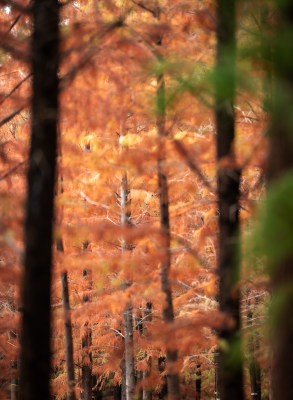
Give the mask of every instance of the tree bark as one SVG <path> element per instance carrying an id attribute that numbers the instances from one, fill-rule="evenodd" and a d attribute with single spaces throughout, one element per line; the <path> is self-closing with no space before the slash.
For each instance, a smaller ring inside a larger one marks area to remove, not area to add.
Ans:
<path id="1" fill-rule="evenodd" d="M 270 147 L 268 171 L 268 193 L 272 188 L 274 183 L 290 171 L 292 172 L 293 162 L 292 118 L 293 96 L 293 58 L 288 56 L 293 53 L 293 2 L 276 2 L 276 35 L 273 45 L 273 54 L 274 78 L 272 123 L 269 131 Z M 272 266 L 271 274 L 272 292 L 272 303 L 281 303 L 274 315 L 274 323 L 272 337 L 271 394 L 271 400 L 288 400 L 292 398 L 293 371 L 292 367 L 293 347 L 292 339 L 293 335 L 293 257 L 292 251 L 285 255 Z M 275 211 L 280 217 L 280 223 L 284 223 L 285 228 L 288 223 L 288 218 L 292 218 L 292 214 L 280 209 L 283 205 L 275 204 Z M 293 230 L 283 229 L 282 238 L 276 237 L 276 247 L 279 240 L 291 240 Z"/>
<path id="2" fill-rule="evenodd" d="M 167 174 L 164 164 L 166 160 L 165 155 L 164 141 L 165 133 L 165 89 L 163 76 L 158 77 L 157 102 L 157 130 L 159 141 L 159 146 L 158 151 L 159 157 L 157 162 L 158 178 L 158 185 L 160 209 L 160 225 L 163 237 L 163 260 L 161 264 L 161 284 L 162 290 L 165 295 L 165 303 L 163 309 L 163 318 L 166 324 L 171 325 L 174 320 L 174 314 L 171 288 L 169 280 L 169 275 L 171 263 L 170 244 L 170 229 L 169 206 L 168 181 Z M 178 352 L 176 348 L 167 347 L 166 354 L 167 381 L 168 391 L 169 400 L 180 400 L 180 384 L 179 375 L 176 371 L 176 365 L 178 357 Z"/>
<path id="3" fill-rule="evenodd" d="M 223 327 L 219 332 L 220 345 L 219 352 L 219 396 L 221 400 L 243 400 L 243 392 L 242 361 L 240 330 L 240 297 L 238 285 L 239 277 L 238 243 L 239 237 L 239 187 L 241 171 L 236 164 L 233 149 L 235 133 L 234 103 L 235 89 L 235 55 L 236 51 L 235 28 L 235 0 L 217 0 L 217 7 L 218 14 L 217 37 L 216 91 L 215 113 L 217 133 L 217 153 L 218 167 L 217 186 L 219 206 L 219 246 L 218 263 L 219 285 L 219 309 L 234 320 L 234 327 Z"/>
<path id="4" fill-rule="evenodd" d="M 132 307 L 131 303 L 128 303 L 123 313 L 124 329 L 124 340 L 125 350 L 124 354 L 125 366 L 125 390 L 126 400 L 133 400 L 135 385 L 134 353 L 133 332 L 133 322 Z M 120 195 L 121 219 L 121 226 L 127 226 L 131 225 L 131 200 L 129 196 L 130 192 L 128 184 L 127 174 L 125 171 L 121 180 Z M 127 242 L 123 236 L 122 239 L 122 253 L 126 251 L 131 251 L 131 246 Z M 131 283 L 126 281 L 123 288 L 126 289 Z"/>
<path id="5" fill-rule="evenodd" d="M 121 400 L 122 396 L 121 398 L 122 395 L 121 390 L 121 385 L 117 384 L 116 384 L 113 389 L 113 399 L 116 400 Z"/>
<path id="6" fill-rule="evenodd" d="M 92 353 L 91 349 L 92 343 L 92 333 L 89 321 L 86 321 L 83 327 L 82 344 L 82 359 L 81 363 L 82 367 L 81 386 L 81 400 L 92 400 L 92 388 L 93 384 L 92 369 Z M 92 289 L 92 274 L 91 270 L 85 269 L 83 271 L 83 277 L 88 283 L 87 287 L 88 291 Z M 83 303 L 91 302 L 91 296 L 87 294 L 84 294 L 83 299 Z M 90 242 L 87 241 L 82 245 L 85 252 Z"/>
<path id="7" fill-rule="evenodd" d="M 219 396 L 218 387 L 218 380 L 219 372 L 218 374 L 219 362 L 219 357 L 218 348 L 214 353 L 214 396 L 215 400 L 220 400 Z"/>
<path id="8" fill-rule="evenodd" d="M 28 195 L 26 211 L 24 276 L 23 287 L 23 309 L 21 347 L 20 380 L 20 400 L 49 400 L 50 354 L 50 337 L 51 333 L 50 318 L 50 293 L 51 279 L 53 206 L 56 164 L 57 122 L 58 118 L 58 77 L 59 55 L 59 5 L 57 0 L 34 0 L 32 8 L 34 30 L 32 44 L 33 91 L 32 110 L 32 131 L 29 161 L 28 182 Z"/>
<path id="9" fill-rule="evenodd" d="M 249 372 L 250 378 L 251 396 L 251 400 L 261 400 L 261 371 L 255 355 L 255 351 L 259 349 L 259 340 L 252 332 L 250 337 L 248 347 L 249 345 Z M 247 324 L 250 328 L 252 325 L 253 312 L 251 308 L 251 303 L 249 299 L 247 303 L 248 308 L 247 317 Z M 247 296 L 251 296 L 249 290 Z M 255 306 L 257 303 L 257 297 L 255 300 Z"/>
<path id="10" fill-rule="evenodd" d="M 152 305 L 151 301 L 146 303 L 146 308 L 144 314 L 145 321 L 143 326 L 143 330 L 144 334 L 149 336 L 148 332 L 148 329 L 146 325 L 146 322 L 151 322 L 152 320 Z M 152 392 L 149 387 L 145 384 L 143 386 L 143 400 L 152 400 Z M 144 380 L 148 378 L 150 374 L 151 370 L 152 362 L 151 358 L 149 357 L 147 362 L 148 366 L 148 368 L 143 371 L 143 378 Z M 147 357 L 147 351 L 144 356 Z"/>
<path id="11" fill-rule="evenodd" d="M 66 271 L 61 274 L 62 286 L 62 293 L 64 316 L 65 342 L 66 356 L 67 381 L 68 388 L 67 399 L 70 400 L 74 400 L 76 399 L 74 390 L 75 384 L 74 366 L 73 355 L 73 344 L 72 329 L 70 311 L 69 297 L 68 284 L 67 272 Z"/>
<path id="12" fill-rule="evenodd" d="M 200 400 L 201 398 L 201 365 L 199 364 L 197 365 L 196 376 L 196 393 L 195 400 Z"/>

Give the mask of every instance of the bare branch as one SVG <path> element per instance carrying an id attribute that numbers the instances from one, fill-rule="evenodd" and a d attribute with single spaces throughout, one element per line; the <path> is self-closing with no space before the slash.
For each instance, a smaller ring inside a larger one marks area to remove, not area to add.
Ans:
<path id="1" fill-rule="evenodd" d="M 12 8 L 17 11 L 22 12 L 20 13 L 25 13 L 27 14 L 32 12 L 32 8 L 27 6 L 23 6 L 23 5 L 18 3 L 17 1 L 11 0 L 0 0 L 0 4 L 3 4 L 4 6 L 8 6 Z"/>
<path id="2" fill-rule="evenodd" d="M 146 11 L 150 12 L 155 18 L 157 18 L 159 13 L 159 9 L 154 10 L 146 6 L 142 1 L 138 1 L 132 0 L 133 3 L 139 7 L 145 10 Z"/>
<path id="3" fill-rule="evenodd" d="M 0 177 L 0 181 L 5 179 L 6 178 L 14 172 L 21 166 L 25 164 L 28 160 L 27 159 L 19 163 L 14 167 L 7 172 L 3 175 Z"/>
<path id="4" fill-rule="evenodd" d="M 20 113 L 25 107 L 26 106 L 22 106 L 20 107 L 9 115 L 10 116 L 5 117 L 1 122 L 0 120 L 0 127 L 1 127 L 7 123 Z"/>
<path id="5" fill-rule="evenodd" d="M 205 176 L 204 174 L 196 163 L 191 157 L 187 150 L 184 146 L 179 140 L 175 139 L 173 139 L 172 143 L 179 154 L 183 156 L 189 168 L 199 176 L 203 183 L 211 192 L 216 193 L 216 189 L 212 186 Z"/>
<path id="6" fill-rule="evenodd" d="M 125 336 L 119 331 L 113 328 L 111 328 L 109 329 L 115 332 L 121 336 L 121 337 L 125 338 Z"/>
<path id="7" fill-rule="evenodd" d="M 0 99 L 0 105 L 2 105 L 4 101 L 12 95 L 22 84 L 32 76 L 32 73 L 29 74 L 13 88 L 1 101 Z"/>

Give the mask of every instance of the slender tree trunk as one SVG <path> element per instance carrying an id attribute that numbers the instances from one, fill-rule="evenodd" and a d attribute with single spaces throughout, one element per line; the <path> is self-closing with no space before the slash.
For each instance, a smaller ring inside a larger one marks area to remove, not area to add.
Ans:
<path id="1" fill-rule="evenodd" d="M 160 400 L 166 399 L 168 394 L 167 380 L 165 374 L 163 377 L 163 382 L 164 382 L 158 393 L 158 394 L 157 398 Z M 164 372 L 165 371 L 166 357 L 159 357 L 158 360 L 158 369 L 161 374 L 161 376 Z"/>
<path id="2" fill-rule="evenodd" d="M 34 30 L 32 46 L 33 86 L 32 117 L 32 132 L 29 162 L 28 183 L 28 195 L 26 212 L 24 278 L 23 287 L 23 310 L 21 348 L 20 379 L 20 400 L 49 400 L 50 354 L 50 337 L 51 333 L 50 320 L 50 293 L 51 279 L 53 206 L 56 164 L 57 122 L 58 118 L 58 78 L 59 52 L 59 4 L 57 0 L 35 0 L 32 5 L 33 23 Z"/>
<path id="3" fill-rule="evenodd" d="M 11 400 L 18 400 L 18 396 L 19 392 L 18 387 L 18 380 L 17 376 L 12 376 L 11 381 Z M 11 369 L 15 370 L 16 373 L 17 367 L 17 361 L 12 361 L 11 365 Z M 15 334 L 14 337 L 16 336 Z"/>
<path id="4" fill-rule="evenodd" d="M 121 373 L 122 377 L 121 388 L 121 400 L 126 400 L 126 374 L 125 357 L 125 351 L 124 349 L 124 354 L 121 363 Z M 123 338 L 123 345 L 125 349 L 125 343 Z"/>
<path id="5" fill-rule="evenodd" d="M 219 208 L 219 247 L 218 262 L 219 284 L 219 305 L 220 311 L 233 318 L 234 322 L 233 327 L 223 327 L 219 333 L 220 342 L 226 344 L 219 347 L 219 391 L 221 400 L 243 400 L 243 385 L 240 328 L 240 297 L 238 285 L 239 277 L 238 243 L 239 237 L 239 194 L 240 170 L 236 165 L 233 149 L 235 133 L 234 103 L 235 87 L 235 50 L 236 46 L 235 35 L 235 16 L 236 0 L 217 0 L 218 16 L 217 37 L 216 96 L 216 107 L 215 112 L 217 132 L 217 149 L 218 171 L 217 181 Z"/>
<path id="6" fill-rule="evenodd" d="M 84 326 L 84 333 L 82 339 L 82 369 L 81 386 L 82 390 L 81 397 L 82 400 L 92 400 L 92 354 L 90 349 L 92 344 L 92 334 L 91 329 L 87 321 Z"/>
<path id="7" fill-rule="evenodd" d="M 128 305 L 125 309 L 123 313 L 124 322 L 125 342 L 125 360 L 126 392 L 126 400 L 132 400 L 134 395 L 135 381 L 134 365 L 133 332 L 133 324 L 132 307 Z"/>
<path id="8" fill-rule="evenodd" d="M 68 388 L 67 399 L 70 400 L 75 400 L 75 393 L 74 389 L 75 385 L 74 364 L 73 357 L 73 344 L 72 329 L 70 311 L 69 297 L 68 284 L 67 272 L 63 272 L 61 276 L 62 284 L 62 293 L 64 316 L 65 342 L 66 356 L 67 381 Z"/>
<path id="9" fill-rule="evenodd" d="M 122 395 L 121 390 L 121 385 L 118 385 L 118 384 L 114 386 L 113 391 L 113 400 L 121 400 L 122 396 L 121 398 Z"/>
<path id="10" fill-rule="evenodd" d="M 282 179 L 293 167 L 293 144 L 292 135 L 293 127 L 292 120 L 293 98 L 293 58 L 288 56 L 293 54 L 293 2 L 276 2 L 276 37 L 273 44 L 274 77 L 272 122 L 269 133 L 270 143 L 270 150 L 268 166 L 268 193 L 272 188 L 273 184 L 278 180 Z M 292 312 L 293 306 L 293 252 L 288 250 L 287 254 L 283 254 L 283 258 L 275 262 L 271 269 L 272 297 L 272 303 L 278 305 L 275 311 L 272 330 L 271 396 L 271 400 L 287 400 L 292 399 L 292 393 L 293 371 L 292 367 L 293 349 L 293 316 Z M 276 240 L 291 241 L 293 231 L 288 228 L 288 221 L 292 216 L 292 212 L 284 209 L 284 201 L 280 204 L 275 204 L 275 212 L 279 217 L 279 224 L 283 223 L 282 238 L 276 236 Z"/>
<path id="11" fill-rule="evenodd" d="M 251 396 L 251 400 L 261 400 L 261 371 L 255 355 L 255 351 L 259 349 L 259 342 L 258 337 L 255 337 L 254 333 L 251 333 L 251 337 L 249 340 L 249 372 L 250 378 Z M 252 325 L 253 312 L 251 308 L 251 303 L 249 299 L 247 302 L 248 309 L 247 316 L 247 325 L 251 327 Z M 249 290 L 247 296 L 251 296 Z M 255 300 L 255 306 L 257 303 L 257 297 Z"/>
<path id="12" fill-rule="evenodd" d="M 195 400 L 200 400 L 201 398 L 201 365 L 199 364 L 197 365 L 196 378 L 196 395 Z"/>
<path id="13" fill-rule="evenodd" d="M 126 400 L 133 400 L 135 385 L 134 355 L 133 330 L 133 322 L 132 307 L 131 303 L 128 303 L 123 313 L 124 327 L 124 338 L 125 350 L 124 354 L 125 366 L 125 376 Z M 121 181 L 120 195 L 121 217 L 121 227 L 131 225 L 131 200 L 129 196 L 130 192 L 128 184 L 127 174 L 125 171 Z M 122 252 L 131 251 L 131 247 L 127 241 L 122 236 Z M 126 281 L 125 286 L 125 290 L 131 283 Z"/>
<path id="14" fill-rule="evenodd" d="M 91 350 L 92 342 L 92 333 L 89 321 L 84 324 L 83 330 L 82 341 L 82 360 L 81 364 L 82 366 L 81 389 L 82 389 L 81 396 L 81 400 L 91 400 L 92 398 L 93 377 L 92 376 L 92 354 Z M 88 291 L 92 289 L 92 271 L 84 268 L 83 273 L 83 277 L 88 283 L 87 287 Z M 91 296 L 88 294 L 84 294 L 83 299 L 83 303 L 91 302 Z M 89 244 L 86 240 L 83 245 L 83 249 L 85 252 Z"/>
<path id="15" fill-rule="evenodd" d="M 157 162 L 158 176 L 158 185 L 160 208 L 160 224 L 163 237 L 163 244 L 164 258 L 161 264 L 161 284 L 162 290 L 165 295 L 165 304 L 163 310 L 163 318 L 166 324 L 172 324 L 174 320 L 174 314 L 171 288 L 169 280 L 169 275 L 171 263 L 170 244 L 170 229 L 169 206 L 168 181 L 167 174 L 165 167 L 165 147 L 164 143 L 165 131 L 165 89 L 163 76 L 158 77 L 157 102 L 157 129 L 159 140 L 159 146 L 158 151 L 159 157 Z M 166 360 L 167 376 L 168 394 L 170 400 L 180 400 L 180 384 L 179 375 L 176 371 L 176 365 L 178 357 L 178 353 L 177 349 L 168 347 L 166 351 Z"/>
<path id="16" fill-rule="evenodd" d="M 148 332 L 148 328 L 146 324 L 147 323 L 152 321 L 152 305 L 151 301 L 146 303 L 146 308 L 144 314 L 145 321 L 144 324 L 143 331 L 145 335 L 149 336 Z M 145 384 L 143 386 L 143 400 L 152 400 L 152 392 L 149 387 Z M 151 357 L 149 357 L 147 362 L 148 366 L 148 368 L 143 371 L 143 378 L 144 380 L 148 378 L 150 374 L 151 371 L 152 361 Z M 145 353 L 145 357 L 147 357 L 147 353 Z"/>
<path id="17" fill-rule="evenodd" d="M 260 368 L 255 358 L 253 357 L 250 361 L 249 368 L 250 378 L 251 396 L 251 400 L 261 400 L 261 379 Z"/>
<path id="18" fill-rule="evenodd" d="M 218 379 L 219 357 L 218 351 L 217 349 L 214 353 L 214 396 L 215 400 L 220 400 L 218 390 Z"/>

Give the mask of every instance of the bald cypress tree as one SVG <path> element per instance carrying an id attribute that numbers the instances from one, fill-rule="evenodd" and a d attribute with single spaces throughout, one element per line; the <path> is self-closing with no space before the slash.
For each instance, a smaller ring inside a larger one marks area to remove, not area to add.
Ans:
<path id="1" fill-rule="evenodd" d="M 216 89 L 216 97 L 215 112 L 217 135 L 217 157 L 218 165 L 217 186 L 219 210 L 219 246 L 218 263 L 219 285 L 219 309 L 234 320 L 233 326 L 224 326 L 219 332 L 220 346 L 219 350 L 218 383 L 219 399 L 224 400 L 243 400 L 243 387 L 240 330 L 240 297 L 237 285 L 239 277 L 238 243 L 239 233 L 239 190 L 241 171 L 236 165 L 234 152 L 235 126 L 234 106 L 235 88 L 236 23 L 236 0 L 217 0 L 217 7 L 218 16 L 217 33 Z"/>
<path id="2" fill-rule="evenodd" d="M 26 212 L 25 239 L 25 251 L 23 293 L 23 308 L 20 375 L 20 400 L 49 400 L 50 348 L 50 295 L 52 252 L 53 205 L 55 177 L 58 109 L 58 79 L 57 75 L 59 60 L 58 48 L 59 42 L 58 28 L 59 20 L 59 5 L 57 0 L 34 0 L 32 8 L 34 32 L 32 42 L 32 59 L 33 81 L 32 108 L 32 127 L 28 177 L 28 194 Z"/>

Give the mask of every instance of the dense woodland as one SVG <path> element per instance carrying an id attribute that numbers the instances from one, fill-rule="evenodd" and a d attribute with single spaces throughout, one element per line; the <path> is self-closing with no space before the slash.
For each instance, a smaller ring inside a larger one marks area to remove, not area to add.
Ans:
<path id="1" fill-rule="evenodd" d="M 0 0 L 0 301 L 0 399 L 22 400 L 77 399 L 152 400 L 156 399 L 183 400 L 292 400 L 293 355 L 293 3 L 289 0 Z"/>

